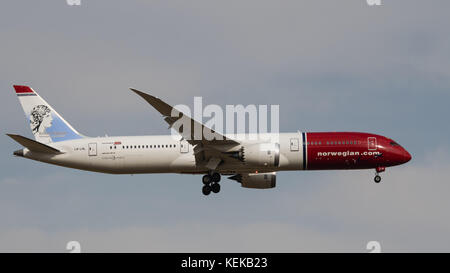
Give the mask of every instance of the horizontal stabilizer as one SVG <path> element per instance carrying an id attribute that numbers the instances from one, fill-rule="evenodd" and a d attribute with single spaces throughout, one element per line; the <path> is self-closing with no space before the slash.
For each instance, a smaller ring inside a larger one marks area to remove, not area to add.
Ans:
<path id="1" fill-rule="evenodd" d="M 28 138 L 24 137 L 20 135 L 10 134 L 6 134 L 10 137 L 17 142 L 31 151 L 43 153 L 58 154 L 63 153 L 57 149 Z"/>

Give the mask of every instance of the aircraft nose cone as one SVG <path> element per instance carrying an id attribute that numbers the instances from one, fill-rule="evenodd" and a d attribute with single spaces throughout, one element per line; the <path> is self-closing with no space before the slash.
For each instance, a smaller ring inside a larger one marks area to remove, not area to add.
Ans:
<path id="1" fill-rule="evenodd" d="M 410 161 L 412 157 L 410 153 L 409 154 L 407 150 L 405 150 L 405 156 L 404 154 L 405 159 L 405 163 Z"/>
<path id="2" fill-rule="evenodd" d="M 409 152 L 405 149 L 403 149 L 402 158 L 403 163 L 405 163 L 409 162 L 412 158 L 412 157 Z"/>

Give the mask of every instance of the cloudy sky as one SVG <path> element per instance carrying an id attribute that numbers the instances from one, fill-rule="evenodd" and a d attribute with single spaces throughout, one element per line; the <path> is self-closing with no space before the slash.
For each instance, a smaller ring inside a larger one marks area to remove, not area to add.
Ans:
<path id="1" fill-rule="evenodd" d="M 364 0 L 276 1 L 254 0 L 201 1 L 197 0 L 134 0 L 130 1 L 82 0 L 82 6 L 68 6 L 64 0 L 39 1 L 13 0 L 2 3 L 0 11 L 0 110 L 3 135 L 0 139 L 0 251 L 64 252 L 67 241 L 79 240 L 83 251 L 215 252 L 220 251 L 253 252 L 366 252 L 367 241 L 380 241 L 383 251 L 450 251 L 450 185 L 449 140 L 450 64 L 449 1 L 384 0 L 381 7 L 369 7 Z M 132 86 L 164 98 L 171 103 L 192 105 L 194 96 L 203 96 L 204 104 L 280 104 L 280 131 L 365 131 L 389 136 L 403 145 L 414 157 L 408 164 L 387 170 L 380 185 L 373 183 L 373 170 L 278 173 L 277 188 L 270 190 L 244 189 L 231 180 L 223 179 L 221 194 L 203 197 L 199 176 L 169 174 L 120 176 L 91 173 L 48 165 L 11 156 L 20 146 L 3 134 L 14 132 L 31 138 L 31 133 L 12 87 L 13 84 L 28 84 L 37 91 L 80 132 L 88 136 L 168 134 L 167 126 L 156 111 L 127 89 Z"/>

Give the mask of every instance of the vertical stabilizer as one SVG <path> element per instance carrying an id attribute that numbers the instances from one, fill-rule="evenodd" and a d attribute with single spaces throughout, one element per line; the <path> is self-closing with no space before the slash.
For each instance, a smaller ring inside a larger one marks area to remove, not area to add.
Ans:
<path id="1" fill-rule="evenodd" d="M 43 99 L 31 88 L 27 86 L 14 85 L 14 88 L 25 113 L 26 117 L 36 141 L 43 143 L 48 143 L 82 138 L 83 136 L 79 133 L 66 121 Z"/>

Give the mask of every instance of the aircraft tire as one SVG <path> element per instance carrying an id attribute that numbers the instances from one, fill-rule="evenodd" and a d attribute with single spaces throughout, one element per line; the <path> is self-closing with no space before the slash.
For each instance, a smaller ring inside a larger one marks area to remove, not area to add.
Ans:
<path id="1" fill-rule="evenodd" d="M 378 175 L 376 175 L 374 179 L 375 184 L 376 183 L 380 183 L 381 181 L 381 177 Z"/>
<path id="2" fill-rule="evenodd" d="M 216 182 L 211 184 L 211 189 L 213 193 L 219 193 L 221 188 L 220 184 Z"/>
<path id="3" fill-rule="evenodd" d="M 212 189 L 211 188 L 209 185 L 204 185 L 202 189 L 202 193 L 206 196 L 210 194 Z"/>
<path id="4" fill-rule="evenodd" d="M 212 182 L 216 182 L 216 183 L 220 181 L 221 179 L 221 175 L 218 173 L 214 173 L 210 176 L 212 177 Z"/>
<path id="5" fill-rule="evenodd" d="M 209 175 L 205 175 L 202 177 L 202 181 L 204 185 L 209 185 L 212 181 L 212 177 Z"/>

